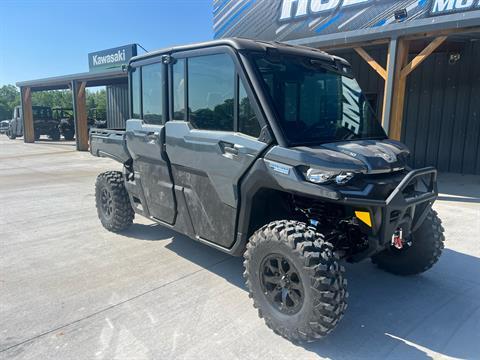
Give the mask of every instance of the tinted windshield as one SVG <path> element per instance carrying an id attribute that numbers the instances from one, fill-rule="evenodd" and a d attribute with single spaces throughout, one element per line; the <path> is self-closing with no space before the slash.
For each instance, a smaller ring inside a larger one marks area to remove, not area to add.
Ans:
<path id="1" fill-rule="evenodd" d="M 267 57 L 263 55 L 253 55 L 253 61 L 260 73 L 278 116 L 279 125 L 286 139 L 291 145 L 316 144 L 338 141 L 362 139 L 377 139 L 387 137 L 356 81 L 350 77 L 343 75 L 319 60 L 293 56 L 283 56 Z"/>
<path id="2" fill-rule="evenodd" d="M 51 119 L 52 117 L 52 115 L 51 108 L 47 107 L 32 107 L 33 117 L 35 119 Z"/>

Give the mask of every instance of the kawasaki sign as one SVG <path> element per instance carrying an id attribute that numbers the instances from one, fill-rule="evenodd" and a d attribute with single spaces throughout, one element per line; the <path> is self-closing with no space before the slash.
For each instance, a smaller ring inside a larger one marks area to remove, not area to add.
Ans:
<path id="1" fill-rule="evenodd" d="M 214 29 L 216 38 L 221 38 L 234 36 L 270 40 L 285 41 L 309 37 L 313 35 L 322 35 L 373 28 L 380 28 L 398 21 L 395 15 L 398 10 L 406 10 L 407 16 L 403 21 L 412 22 L 419 19 L 432 18 L 460 12 L 480 10 L 480 0 L 214 0 Z"/>
<path id="2" fill-rule="evenodd" d="M 96 71 L 101 70 L 103 71 L 111 69 L 117 69 L 128 62 L 132 57 L 137 55 L 137 49 L 136 44 L 131 44 L 125 46 L 104 50 L 88 54 L 89 60 L 89 67 L 90 71 Z"/>

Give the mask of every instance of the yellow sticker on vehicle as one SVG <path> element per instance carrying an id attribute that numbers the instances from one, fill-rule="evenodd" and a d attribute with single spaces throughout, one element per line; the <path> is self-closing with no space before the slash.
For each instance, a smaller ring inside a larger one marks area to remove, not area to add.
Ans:
<path id="1" fill-rule="evenodd" d="M 364 223 L 370 227 L 372 227 L 372 223 L 370 213 L 365 211 L 355 211 L 355 216 Z"/>

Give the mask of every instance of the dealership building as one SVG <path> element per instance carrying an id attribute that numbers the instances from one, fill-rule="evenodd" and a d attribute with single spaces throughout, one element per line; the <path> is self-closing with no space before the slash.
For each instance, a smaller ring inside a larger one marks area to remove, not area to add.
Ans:
<path id="1" fill-rule="evenodd" d="M 342 57 L 349 61 L 360 84 L 389 134 L 393 138 L 405 142 L 411 149 L 413 166 L 418 167 L 432 165 L 443 171 L 480 175 L 480 0 L 214 0 L 213 5 L 215 38 L 242 37 L 314 47 Z"/>
<path id="2" fill-rule="evenodd" d="M 86 100 L 86 90 L 90 87 L 106 86 L 106 119 L 107 127 L 113 129 L 125 128 L 125 120 L 129 117 L 128 75 L 125 68 L 131 58 L 137 55 L 137 44 L 130 44 L 124 46 L 102 50 L 88 54 L 89 71 L 80 73 L 20 82 L 16 84 L 20 89 L 23 118 L 23 128 L 24 142 L 29 143 L 35 142 L 32 106 L 32 93 L 41 91 L 58 90 L 72 90 L 72 105 L 74 117 L 76 146 L 78 151 L 85 151 L 89 150 L 88 117 L 88 112 Z"/>

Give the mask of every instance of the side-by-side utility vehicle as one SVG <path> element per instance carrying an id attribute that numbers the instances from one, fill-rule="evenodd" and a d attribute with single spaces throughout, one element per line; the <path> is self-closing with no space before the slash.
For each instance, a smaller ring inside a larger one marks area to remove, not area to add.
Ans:
<path id="1" fill-rule="evenodd" d="M 39 140 L 41 135 L 47 135 L 52 140 L 58 141 L 60 138 L 60 132 L 58 127 L 59 121 L 53 118 L 52 109 L 46 106 L 32 106 L 32 112 L 34 127 L 34 134 L 35 140 Z M 13 111 L 13 117 L 9 124 L 9 127 L 6 133 L 10 139 L 14 139 L 18 137 L 24 136 L 22 106 L 16 106 Z"/>
<path id="2" fill-rule="evenodd" d="M 444 239 L 441 221 L 431 207 L 437 196 L 436 170 L 432 168 L 412 170 L 408 165 L 409 150 L 400 142 L 388 139 L 355 79 L 350 66 L 345 60 L 314 49 L 243 39 L 228 39 L 152 52 L 133 58 L 128 66 L 132 118 L 126 122 L 126 131 L 93 129 L 90 134 L 92 155 L 114 158 L 124 165 L 123 172 L 107 172 L 98 176 L 96 183 L 96 203 L 100 220 L 107 230 L 118 232 L 129 227 L 137 213 L 210 246 L 230 254 L 244 257 L 246 283 L 255 306 L 269 327 L 279 334 L 294 341 L 309 341 L 326 335 L 336 326 L 347 308 L 347 283 L 342 262 L 357 262 L 369 258 L 382 269 L 398 275 L 418 274 L 427 270 L 437 261 L 442 251 Z"/>
<path id="3" fill-rule="evenodd" d="M 64 138 L 66 140 L 73 140 L 75 136 L 75 127 L 74 114 L 73 109 L 69 108 L 53 108 L 53 118 L 59 122 L 58 127 L 60 133 Z M 106 116 L 105 111 L 100 111 L 96 108 L 91 108 L 88 112 L 87 120 L 88 128 L 106 128 Z"/>

